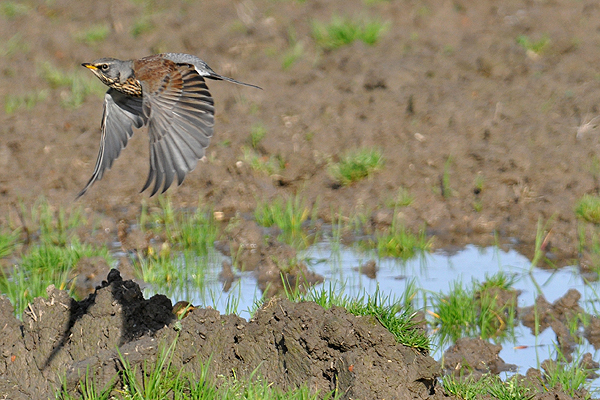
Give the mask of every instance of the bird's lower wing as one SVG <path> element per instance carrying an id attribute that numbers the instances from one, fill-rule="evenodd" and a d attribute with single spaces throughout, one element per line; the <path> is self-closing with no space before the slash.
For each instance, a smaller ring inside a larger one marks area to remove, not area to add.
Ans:
<path id="1" fill-rule="evenodd" d="M 193 170 L 205 153 L 204 149 L 208 146 L 213 133 L 214 123 L 214 104 L 203 77 L 199 75 L 193 67 L 188 65 L 174 65 L 169 80 L 165 80 L 160 86 L 150 93 L 144 91 L 144 111 L 148 118 L 148 127 L 150 139 L 150 169 L 148 177 L 142 191 L 146 190 L 154 181 L 151 197 L 162 188 L 162 192 L 166 191 L 177 176 L 178 186 L 182 183 L 187 173 Z M 143 90 L 147 85 L 142 81 Z"/>
<path id="2" fill-rule="evenodd" d="M 142 107 L 142 99 L 133 97 L 127 96 L 113 89 L 110 89 L 105 93 L 103 119 L 102 117 L 100 148 L 94 170 L 92 175 L 88 182 L 78 195 L 78 198 L 84 194 L 92 186 L 95 181 L 100 180 L 107 169 L 110 169 L 115 159 L 119 156 L 122 149 L 126 147 L 129 139 L 133 133 L 133 126 L 139 128 L 144 125 L 145 119 Z"/>

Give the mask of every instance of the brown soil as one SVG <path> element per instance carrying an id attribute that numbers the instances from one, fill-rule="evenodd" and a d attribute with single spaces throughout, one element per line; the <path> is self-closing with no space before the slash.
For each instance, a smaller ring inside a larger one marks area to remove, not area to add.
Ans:
<path id="1" fill-rule="evenodd" d="M 90 3 L 66 0 L 33 7 L 24 15 L 4 18 L 0 31 L 4 43 L 16 34 L 21 43 L 0 60 L 3 75 L 0 99 L 46 89 L 50 97 L 31 108 L 1 115 L 0 174 L 1 215 L 5 220 L 14 203 L 22 202 L 27 206 L 43 195 L 54 205 L 77 205 L 110 218 L 136 220 L 144 194 L 138 194 L 149 168 L 145 131 L 138 132 L 111 170 L 78 203 L 73 200 L 91 174 L 98 149 L 102 99 L 90 95 L 78 109 L 64 109 L 59 102 L 70 93 L 65 87 L 53 88 L 38 74 L 40 62 L 48 62 L 62 71 L 78 71 L 96 79 L 78 64 L 104 56 L 132 59 L 159 51 L 188 52 L 204 58 L 216 71 L 264 87 L 262 91 L 221 82 L 208 82 L 217 106 L 217 126 L 207 158 L 171 195 L 177 206 L 210 205 L 226 213 L 253 210 L 256 200 L 300 192 L 311 201 L 320 200 L 320 216 L 327 222 L 338 209 L 346 216 L 387 209 L 384 204 L 404 186 L 417 200 L 402 212 L 403 222 L 415 230 L 426 224 L 437 245 L 493 242 L 493 232 L 520 240 L 525 253 L 531 252 L 538 222 L 551 220 L 546 248 L 562 264 L 577 257 L 577 223 L 573 210 L 576 200 L 586 193 L 598 192 L 597 149 L 600 142 L 595 123 L 600 85 L 597 79 L 599 5 L 594 1 L 504 2 L 390 1 L 368 6 L 359 1 L 270 1 L 153 2 L 154 7 L 123 0 Z M 312 19 L 327 21 L 333 14 L 378 17 L 391 23 L 388 33 L 373 47 L 360 42 L 328 52 L 318 51 L 310 35 Z M 382 148 L 387 162 L 384 169 L 371 178 L 340 188 L 327 172 L 328 162 L 337 160 L 345 151 L 368 145 Z M 249 144 L 250 125 L 263 124 L 268 134 L 258 147 L 260 156 L 280 156 L 286 167 L 274 177 L 254 170 L 245 162 L 241 146 Z M 282 54 L 288 49 L 291 26 L 304 47 L 303 57 L 288 70 L 282 70 Z M 90 45 L 78 38 L 91 26 L 104 23 L 111 29 L 107 39 Z M 536 42 L 546 36 L 551 41 L 539 57 L 516 43 L 521 34 Z M 130 29 L 144 17 L 151 29 L 134 38 Z M 449 188 L 440 187 L 446 164 Z M 482 189 L 474 183 L 480 176 Z"/>
<path id="2" fill-rule="evenodd" d="M 172 365 L 174 370 L 200 378 L 203 366 L 209 365 L 209 379 L 219 386 L 225 377 L 245 378 L 254 373 L 282 389 L 307 385 L 313 390 L 330 391 L 337 389 L 348 399 L 432 399 L 444 397 L 436 381 L 441 369 L 432 358 L 414 349 L 397 344 L 392 334 L 371 317 L 357 317 L 337 307 L 326 310 L 314 303 L 291 303 L 285 300 L 273 300 L 267 303 L 248 321 L 233 315 L 223 316 L 211 309 L 193 309 L 180 321 L 174 316 L 170 299 L 159 294 L 145 301 L 138 285 L 131 281 L 123 281 L 117 270 L 113 270 L 101 288 L 81 302 L 74 302 L 67 293 L 49 286 L 47 299 L 38 298 L 28 308 L 21 323 L 12 316 L 12 307 L 6 298 L 0 297 L 3 328 L 0 332 L 0 345 L 3 351 L 0 363 L 0 393 L 11 399 L 51 398 L 60 388 L 66 377 L 66 389 L 77 393 L 79 381 L 89 375 L 101 389 L 113 383 L 115 390 L 123 389 L 119 372 L 124 368 L 116 348 L 125 356 L 133 367 L 142 371 L 156 361 L 159 351 L 175 341 L 176 345 L 172 350 Z"/>

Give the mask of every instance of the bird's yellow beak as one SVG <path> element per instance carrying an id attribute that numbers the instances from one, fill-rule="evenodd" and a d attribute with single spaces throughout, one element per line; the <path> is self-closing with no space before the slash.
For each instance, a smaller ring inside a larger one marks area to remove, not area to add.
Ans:
<path id="1" fill-rule="evenodd" d="M 97 67 L 95 65 L 88 63 L 82 63 L 81 65 L 89 69 L 93 70 L 97 70 Z"/>

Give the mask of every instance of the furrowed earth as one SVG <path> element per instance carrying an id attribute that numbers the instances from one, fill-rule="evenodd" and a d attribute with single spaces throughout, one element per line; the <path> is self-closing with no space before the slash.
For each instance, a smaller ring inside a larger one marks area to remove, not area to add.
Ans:
<path id="1" fill-rule="evenodd" d="M 137 58 L 160 52 L 184 52 L 199 56 L 220 74 L 261 86 L 262 90 L 209 80 L 216 107 L 215 133 L 205 158 L 181 185 L 166 192 L 176 209 L 207 207 L 227 220 L 236 215 L 249 215 L 259 202 L 299 195 L 317 207 L 317 220 L 326 225 L 338 216 L 365 215 L 373 231 L 390 226 L 395 217 L 413 233 L 425 228 L 435 247 L 510 243 L 532 259 L 537 235 L 543 239 L 544 266 L 578 265 L 585 272 L 598 266 L 591 248 L 579 239 L 597 234 L 597 226 L 578 219 L 573 209 L 582 195 L 600 193 L 599 116 L 600 3 L 593 1 L 370 1 L 289 1 L 255 0 L 85 2 L 62 0 L 51 2 L 3 2 L 0 11 L 0 98 L 5 102 L 0 117 L 0 226 L 8 228 L 27 228 L 20 209 L 31 209 L 43 196 L 53 209 L 82 207 L 92 224 L 80 236 L 90 244 L 107 244 L 119 239 L 119 224 L 124 224 L 131 239 L 144 204 L 155 207 L 159 200 L 139 193 L 149 169 L 146 129 L 139 129 L 113 166 L 81 199 L 74 199 L 91 175 L 98 151 L 104 86 L 79 64 L 102 57 Z M 116 347 L 130 354 L 133 364 L 155 358 L 160 344 L 179 335 L 175 362 L 192 372 L 215 351 L 213 378 L 234 368 L 244 375 L 261 363 L 261 374 L 283 388 L 307 381 L 315 389 L 345 388 L 347 398 L 442 398 L 437 378 L 442 368 L 424 353 L 396 344 L 376 321 L 351 316 L 340 309 L 324 310 L 312 304 L 272 300 L 250 321 L 204 309 L 193 310 L 176 329 L 170 300 L 162 296 L 143 299 L 137 285 L 114 278 L 88 285 L 93 295 L 77 303 L 64 292 L 50 288 L 47 299 L 37 299 L 19 322 L 5 298 L 0 309 L 1 342 L 0 391 L 10 398 L 46 398 L 65 375 L 70 391 L 87 366 L 92 366 L 101 382 L 107 382 L 119 368 Z M 389 25 L 374 46 L 359 41 L 330 50 L 319 47 L 311 32 L 315 21 L 328 22 L 336 15 L 362 20 L 373 18 Z M 331 164 L 360 147 L 381 149 L 385 165 L 367 178 L 344 186 L 331 176 Z M 406 207 L 391 206 L 401 188 L 415 199 Z M 242 243 L 249 231 L 225 237 L 225 247 Z M 253 148 L 250 134 L 254 126 L 265 130 L 265 136 Z M 249 155 L 266 165 L 270 168 L 255 168 Z M 289 66 L 285 62 L 295 49 L 297 57 Z M 1 260 L 8 272 L 14 260 Z M 265 247 L 286 253 L 273 242 Z M 546 307 L 559 318 L 559 307 Z M 95 81 L 89 90 L 81 89 L 87 81 Z M 199 354 L 185 354 L 192 345 Z M 298 345 L 297 354 L 284 350 Z M 311 328 L 302 332 L 301 321 Z"/>

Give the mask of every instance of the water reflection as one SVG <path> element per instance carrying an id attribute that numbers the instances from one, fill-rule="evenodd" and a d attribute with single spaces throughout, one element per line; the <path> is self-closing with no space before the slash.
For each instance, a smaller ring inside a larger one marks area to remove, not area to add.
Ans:
<path id="1" fill-rule="evenodd" d="M 596 315 L 599 289 L 599 282 L 586 282 L 574 266 L 551 271 L 534 268 L 529 274 L 531 261 L 514 250 L 503 250 L 496 247 L 481 248 L 470 245 L 459 251 L 428 253 L 407 261 L 401 261 L 393 259 L 377 259 L 376 255 L 345 249 L 335 252 L 324 242 L 308 250 L 304 255 L 315 262 L 313 266 L 315 272 L 323 274 L 329 282 L 346 282 L 344 289 L 345 293 L 354 296 L 364 293 L 373 294 L 378 286 L 380 291 L 400 299 L 409 285 L 414 285 L 425 293 L 448 293 L 455 282 L 462 282 L 467 286 L 473 281 L 484 282 L 486 278 L 501 271 L 505 274 L 515 278 L 514 288 L 521 291 L 518 301 L 519 308 L 533 305 L 537 296 L 541 294 L 551 303 L 561 297 L 570 289 L 575 288 L 583 295 L 580 304 L 586 312 Z M 536 337 L 523 325 L 519 324 L 515 327 L 514 335 L 503 338 L 503 350 L 499 353 L 505 362 L 518 365 L 518 373 L 525 374 L 528 368 L 533 367 L 538 368 L 541 362 L 548 358 L 555 358 L 556 335 L 550 328 L 546 329 Z M 376 260 L 378 267 L 376 278 L 371 280 L 355 268 L 367 264 L 370 259 Z M 600 354 L 583 338 L 583 343 L 578 346 L 577 353 L 590 352 L 595 360 L 599 360 Z M 432 356 L 439 360 L 447 347 L 436 346 Z M 423 307 L 427 301 L 425 294 L 416 299 L 416 308 Z M 600 388 L 600 381 L 596 380 L 593 385 Z"/>
<path id="2" fill-rule="evenodd" d="M 484 282 L 486 277 L 501 272 L 515 278 L 514 288 L 521 291 L 518 301 L 518 307 L 531 306 L 540 293 L 551 303 L 573 288 L 578 290 L 582 296 L 580 304 L 586 312 L 597 315 L 599 282 L 586 282 L 575 267 L 568 267 L 552 271 L 535 268 L 530 272 L 530 260 L 514 250 L 505 250 L 495 247 L 481 248 L 470 246 L 449 252 L 425 253 L 410 260 L 380 259 L 373 253 L 337 246 L 323 242 L 310 247 L 299 254 L 314 272 L 321 274 L 326 278 L 324 285 L 331 285 L 348 296 L 373 295 L 378 288 L 380 292 L 400 300 L 410 285 L 420 289 L 414 306 L 418 308 L 431 303 L 432 294 L 449 292 L 452 284 L 461 281 L 468 287 L 472 281 Z M 229 258 L 212 251 L 203 262 L 205 289 L 193 291 L 188 288 L 170 288 L 169 293 L 173 301 L 185 300 L 200 306 L 211 306 L 224 313 L 235 311 L 244 318 L 250 318 L 250 311 L 261 294 L 251 273 L 241 273 L 228 292 L 223 292 L 223 285 L 218 278 L 222 263 Z M 518 366 L 518 372 L 524 375 L 529 367 L 539 368 L 540 363 L 547 358 L 555 358 L 556 336 L 550 327 L 535 337 L 529 330 L 520 324 L 514 329 L 514 335 L 503 338 L 503 349 L 500 354 L 504 361 Z M 600 355 L 584 338 L 576 351 L 579 355 L 589 351 L 596 361 L 600 359 Z M 432 355 L 437 361 L 441 358 L 445 347 L 437 346 Z M 145 289 L 145 296 L 162 291 L 157 287 Z M 600 388 L 600 381 L 596 380 L 592 386 Z"/>

